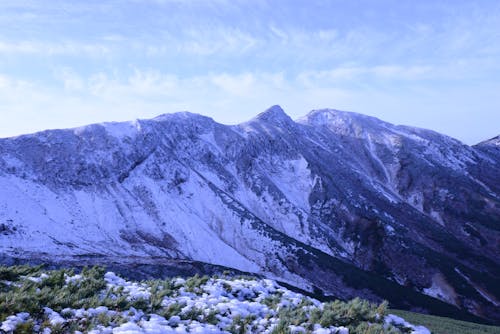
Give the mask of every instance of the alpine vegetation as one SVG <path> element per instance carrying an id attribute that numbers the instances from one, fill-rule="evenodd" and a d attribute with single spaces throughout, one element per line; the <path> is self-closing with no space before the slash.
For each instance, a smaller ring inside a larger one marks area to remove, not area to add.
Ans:
<path id="1" fill-rule="evenodd" d="M 425 327 L 413 325 L 394 315 L 387 315 L 387 302 L 377 305 L 361 299 L 355 299 L 348 302 L 337 301 L 325 303 L 289 290 L 271 280 L 240 276 L 174 278 L 136 282 L 126 280 L 99 267 L 85 268 L 78 275 L 71 270 L 44 271 L 39 267 L 18 266 L 14 267 L 0 267 L 0 330 L 7 333 L 120 333 L 124 334 L 143 333 L 311 333 L 319 334 L 396 333 L 431 334 Z"/>

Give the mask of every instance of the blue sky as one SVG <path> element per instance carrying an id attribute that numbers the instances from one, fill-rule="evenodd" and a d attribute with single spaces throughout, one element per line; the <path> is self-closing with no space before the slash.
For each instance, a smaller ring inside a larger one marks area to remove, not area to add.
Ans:
<path id="1" fill-rule="evenodd" d="M 449 135 L 471 144 L 500 134 L 500 1 L 378 0 L 353 1 L 335 0 L 246 0 L 183 1 L 179 0 L 111 0 L 61 1 L 0 0 L 0 136 L 4 137 L 49 128 L 71 127 L 93 122 L 114 121 L 153 117 L 162 113 L 186 110 L 210 116 L 222 123 L 233 124 L 247 120 L 273 104 L 280 104 L 292 118 L 298 118 L 314 108 L 334 108 L 372 115 L 393 123 L 429 128 Z"/>

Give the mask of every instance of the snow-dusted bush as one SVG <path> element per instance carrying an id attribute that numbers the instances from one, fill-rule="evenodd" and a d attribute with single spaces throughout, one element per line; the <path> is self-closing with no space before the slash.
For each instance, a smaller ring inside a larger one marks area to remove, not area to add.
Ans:
<path id="1" fill-rule="evenodd" d="M 179 278 L 138 282 L 129 281 L 97 267 L 83 270 L 79 275 L 70 270 L 44 271 L 40 268 L 20 267 L 4 268 L 0 269 L 0 330 L 9 333 L 49 332 L 54 333 L 227 333 L 313 333 L 317 334 L 338 333 L 400 333 L 418 328 L 401 322 L 395 327 L 385 313 L 387 304 L 375 305 L 360 299 L 344 302 L 321 303 L 316 300 L 281 287 L 275 281 L 245 277 L 221 277 L 195 276 L 187 279 Z"/>

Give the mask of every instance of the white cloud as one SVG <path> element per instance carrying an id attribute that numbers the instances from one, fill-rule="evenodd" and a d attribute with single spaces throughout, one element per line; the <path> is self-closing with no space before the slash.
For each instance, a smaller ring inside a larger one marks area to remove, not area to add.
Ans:
<path id="1" fill-rule="evenodd" d="M 111 51 L 109 47 L 103 44 L 88 44 L 79 42 L 65 41 L 59 43 L 51 42 L 23 41 L 14 42 L 4 41 L 0 41 L 0 54 L 23 54 L 46 55 L 50 56 L 57 55 L 77 55 L 81 56 L 84 55 L 96 57 L 102 56 L 110 53 Z"/>
<path id="2" fill-rule="evenodd" d="M 56 78 L 62 81 L 65 89 L 69 91 L 80 91 L 84 89 L 85 84 L 82 78 L 72 69 L 67 67 L 62 67 L 64 68 L 57 69 L 54 74 Z"/>
<path id="3" fill-rule="evenodd" d="M 443 76 L 443 71 L 435 68 L 429 65 L 415 65 L 407 66 L 391 64 L 367 67 L 348 65 L 340 66 L 329 70 L 315 71 L 305 71 L 300 74 L 298 78 L 305 86 L 314 86 L 316 82 L 328 83 L 338 86 L 355 82 L 359 83 L 371 81 L 389 80 L 398 81 L 411 81 L 431 79 Z"/>
<path id="4" fill-rule="evenodd" d="M 213 76 L 211 80 L 215 85 L 223 89 L 226 93 L 237 96 L 244 97 L 242 96 L 249 97 L 253 93 L 255 89 L 256 79 L 254 75 L 250 73 L 244 73 L 246 74 L 239 75 L 233 76 L 235 75 L 222 74 Z"/>
<path id="5" fill-rule="evenodd" d="M 237 29 L 222 27 L 204 27 L 200 28 L 187 30 L 181 41 L 176 41 L 179 43 L 181 51 L 185 52 L 189 54 L 208 55 L 219 53 L 244 53 L 254 48 L 259 43 L 257 38 L 250 34 Z"/>

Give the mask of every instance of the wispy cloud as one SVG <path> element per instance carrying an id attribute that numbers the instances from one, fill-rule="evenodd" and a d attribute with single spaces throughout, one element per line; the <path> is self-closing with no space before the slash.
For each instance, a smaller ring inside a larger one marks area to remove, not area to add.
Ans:
<path id="1" fill-rule="evenodd" d="M 414 65 L 406 66 L 394 64 L 388 64 L 369 67 L 364 67 L 352 65 L 344 65 L 329 70 L 313 71 L 306 71 L 300 74 L 298 79 L 308 86 L 319 81 L 325 83 L 333 83 L 337 85 L 341 85 L 359 81 L 385 80 L 406 81 L 414 81 L 419 80 L 432 79 L 439 75 L 438 70 L 432 66 L 426 65 Z"/>
<path id="2" fill-rule="evenodd" d="M 63 67 L 56 70 L 54 74 L 57 79 L 61 81 L 66 91 L 81 91 L 85 88 L 85 84 L 81 76 L 78 75 L 75 71 L 67 67 Z"/>
<path id="3" fill-rule="evenodd" d="M 99 57 L 110 53 L 110 48 L 103 44 L 90 44 L 78 42 L 72 42 L 64 41 L 59 43 L 51 42 L 28 41 L 10 42 L 0 40 L 0 55 L 13 54 L 27 54 L 51 56 L 56 55 L 73 55 Z"/>

